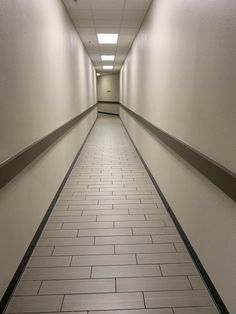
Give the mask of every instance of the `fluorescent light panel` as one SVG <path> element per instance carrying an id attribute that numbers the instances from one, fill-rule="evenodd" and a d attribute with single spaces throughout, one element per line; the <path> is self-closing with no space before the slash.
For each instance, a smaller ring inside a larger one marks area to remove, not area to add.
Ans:
<path id="1" fill-rule="evenodd" d="M 102 74 L 98 73 L 97 72 L 97 76 L 100 76 Z"/>
<path id="2" fill-rule="evenodd" d="M 97 34 L 97 36 L 99 44 L 116 44 L 118 39 L 118 34 L 110 34 L 101 33 Z"/>
<path id="3" fill-rule="evenodd" d="M 115 58 L 115 56 L 113 55 L 102 55 L 101 57 L 102 61 L 113 61 Z"/>
<path id="4" fill-rule="evenodd" d="M 113 66 L 111 65 L 105 65 L 104 64 L 103 69 L 113 69 Z"/>

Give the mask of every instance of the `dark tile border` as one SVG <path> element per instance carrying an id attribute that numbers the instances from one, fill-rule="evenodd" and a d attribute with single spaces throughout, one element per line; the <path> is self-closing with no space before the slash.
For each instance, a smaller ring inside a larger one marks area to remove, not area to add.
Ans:
<path id="1" fill-rule="evenodd" d="M 134 118 L 139 121 L 142 125 L 144 127 L 169 147 L 176 153 L 189 163 L 200 172 L 205 176 L 226 194 L 236 202 L 236 174 L 227 169 L 211 159 L 192 148 L 186 144 L 170 135 L 165 132 L 152 124 L 151 123 L 122 104 L 119 105 Z"/>
<path id="2" fill-rule="evenodd" d="M 116 104 L 120 104 L 120 102 L 116 101 L 98 101 L 98 105 L 100 103 L 107 103 Z"/>
<path id="3" fill-rule="evenodd" d="M 230 314 L 225 305 L 219 294 L 207 273 L 200 260 L 197 254 L 191 244 L 186 234 L 180 224 L 168 202 L 152 174 L 139 151 L 133 141 L 126 127 L 121 118 L 121 121 L 134 147 L 142 162 L 152 181 L 165 206 L 171 217 L 181 237 L 189 252 L 205 283 L 208 288 L 211 295 L 217 306 L 220 313 L 225 314 Z"/>
<path id="4" fill-rule="evenodd" d="M 0 302 L 0 313 L 3 313 L 7 306 L 11 296 L 26 266 L 28 261 L 31 256 L 34 249 L 41 234 L 53 209 L 61 192 L 62 191 L 67 180 L 75 164 L 84 145 L 96 122 L 96 118 L 91 128 L 78 152 L 75 157 L 64 178 L 52 201 L 43 218 L 31 242 L 20 263 L 13 277 Z M 95 108 L 95 106 L 92 107 Z M 91 108 L 90 111 L 92 110 Z"/>
<path id="5" fill-rule="evenodd" d="M 61 126 L 42 138 L 32 144 L 14 156 L 0 164 L 0 189 L 3 187 L 11 180 L 22 170 L 43 152 L 59 138 L 63 135 L 76 124 L 91 111 L 97 107 L 97 103 Z"/>
<path id="6" fill-rule="evenodd" d="M 118 116 L 120 115 L 117 113 L 112 113 L 100 111 L 98 111 L 98 113 L 111 115 Z"/>

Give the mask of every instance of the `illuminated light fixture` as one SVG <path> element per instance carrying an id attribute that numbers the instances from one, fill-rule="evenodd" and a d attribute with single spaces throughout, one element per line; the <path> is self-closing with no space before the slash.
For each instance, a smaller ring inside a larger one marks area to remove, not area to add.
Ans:
<path id="1" fill-rule="evenodd" d="M 102 61 L 113 61 L 115 58 L 115 56 L 113 55 L 102 55 L 101 57 Z"/>
<path id="2" fill-rule="evenodd" d="M 98 73 L 95 75 L 99 76 L 102 74 Z"/>
<path id="3" fill-rule="evenodd" d="M 113 66 L 111 65 L 105 65 L 104 64 L 103 69 L 113 69 Z"/>
<path id="4" fill-rule="evenodd" d="M 97 34 L 97 36 L 99 44 L 116 44 L 118 39 L 118 34 L 110 34 L 101 33 Z"/>

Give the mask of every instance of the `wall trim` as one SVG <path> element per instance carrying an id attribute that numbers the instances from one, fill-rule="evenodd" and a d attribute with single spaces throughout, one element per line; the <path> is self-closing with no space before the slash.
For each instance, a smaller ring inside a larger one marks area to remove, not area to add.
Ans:
<path id="1" fill-rule="evenodd" d="M 197 254 L 191 244 L 187 236 L 178 220 L 175 215 L 167 200 L 161 190 L 159 186 L 148 167 L 142 156 L 131 137 L 124 123 L 120 117 L 120 119 L 125 129 L 127 134 L 131 141 L 136 151 L 151 179 L 166 208 L 172 219 L 177 229 L 193 260 L 203 279 L 219 311 L 223 314 L 230 314 L 225 305 L 217 290 L 211 280 L 207 272 L 201 262 Z"/>
<path id="2" fill-rule="evenodd" d="M 98 104 L 103 103 L 117 104 L 121 105 L 120 104 L 120 102 L 118 101 L 98 101 Z"/>
<path id="3" fill-rule="evenodd" d="M 170 148 L 205 176 L 213 183 L 232 199 L 236 202 L 236 174 L 191 147 L 157 127 L 133 111 L 122 104 L 120 104 L 121 108 L 128 112 L 132 117 L 139 121 L 142 125 L 144 127 Z"/>
<path id="4" fill-rule="evenodd" d="M 98 113 L 111 115 L 118 116 L 120 115 L 117 113 L 112 113 L 100 111 L 98 111 Z"/>
<path id="5" fill-rule="evenodd" d="M 64 187 L 65 184 L 78 158 L 83 148 L 85 143 L 93 128 L 96 122 L 97 118 L 96 118 L 91 127 L 81 146 L 67 172 L 64 178 L 47 210 L 34 236 L 23 257 L 4 294 L 1 300 L 0 301 L 0 313 L 3 313 L 7 306 L 11 296 L 24 270 L 27 264 L 29 259 L 31 256 L 39 238 L 56 203 L 59 196 Z M 92 110 L 91 108 L 90 111 Z"/>
<path id="6" fill-rule="evenodd" d="M 96 103 L 75 117 L 65 123 L 47 135 L 36 141 L 18 153 L 0 164 L 0 189 L 3 187 L 28 165 L 51 145 L 59 138 L 63 135 L 76 124 L 91 111 L 96 108 L 97 104 Z"/>

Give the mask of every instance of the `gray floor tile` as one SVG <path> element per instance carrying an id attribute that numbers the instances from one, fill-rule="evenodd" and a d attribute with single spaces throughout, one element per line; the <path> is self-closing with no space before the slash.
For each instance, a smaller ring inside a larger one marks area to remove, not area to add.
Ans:
<path id="1" fill-rule="evenodd" d="M 57 223 L 51 222 L 53 223 L 48 222 L 45 227 L 44 230 L 60 230 L 62 227 L 62 223 Z"/>
<path id="2" fill-rule="evenodd" d="M 190 307 L 178 308 L 174 308 L 174 314 L 217 314 L 218 312 L 215 307 L 211 306 L 207 306 L 209 307 Z"/>
<path id="3" fill-rule="evenodd" d="M 123 228 L 119 229 L 117 228 L 113 228 L 111 229 L 83 229 L 79 230 L 78 236 L 113 236 L 132 235 L 132 231 L 131 228 Z"/>
<path id="4" fill-rule="evenodd" d="M 42 247 L 36 246 L 32 254 L 32 256 L 51 256 L 54 249 L 54 247 L 52 246 Z"/>
<path id="5" fill-rule="evenodd" d="M 177 252 L 187 252 L 187 249 L 184 243 L 182 242 L 178 242 L 180 243 L 176 243 L 174 244 L 176 248 Z"/>
<path id="6" fill-rule="evenodd" d="M 65 266 L 69 266 L 71 261 L 71 257 L 69 256 L 57 256 L 55 257 L 31 257 L 27 265 L 27 267 L 31 267 L 29 268 L 36 267 L 56 267 Z"/>
<path id="7" fill-rule="evenodd" d="M 80 312 L 75 311 L 77 312 L 72 311 L 74 312 L 69 311 L 71 312 L 63 312 L 63 314 L 87 314 L 87 312 L 83 311 L 84 312 L 78 311 Z M 37 314 L 58 314 L 62 312 L 57 311 L 59 312 L 49 312 L 51 313 L 47 312 L 37 312 Z M 28 314 L 32 314 L 32 312 L 30 313 L 26 313 Z M 25 313 L 20 313 L 23 314 L 27 314 Z"/>
<path id="8" fill-rule="evenodd" d="M 167 244 L 141 244 L 127 245 L 129 244 L 121 245 L 115 245 L 115 253 L 120 254 L 139 253 L 148 253 L 167 252 L 175 252 L 175 248 L 174 248 L 173 244 L 169 243 Z"/>
<path id="9" fill-rule="evenodd" d="M 137 259 L 139 264 L 143 264 L 162 263 L 182 263 L 191 262 L 191 260 L 188 254 L 186 253 L 154 253 L 152 254 L 137 254 Z"/>
<path id="10" fill-rule="evenodd" d="M 98 216 L 106 215 L 104 216 L 111 215 L 127 215 L 129 214 L 128 209 L 122 210 L 103 210 L 99 209 L 101 210 L 89 210 L 83 211 L 83 216 L 92 215 L 100 215 Z"/>
<path id="11" fill-rule="evenodd" d="M 160 216 L 166 213 L 166 210 L 164 208 L 160 208 L 154 207 L 156 208 L 147 208 L 129 209 L 129 213 L 132 215 L 141 214 L 146 214 L 144 215 L 151 214 L 160 215 Z"/>
<path id="12" fill-rule="evenodd" d="M 186 263 L 182 262 L 184 263 L 172 264 L 161 264 L 160 266 L 163 276 L 171 276 L 188 275 L 197 275 L 198 273 L 198 272 L 194 264 L 192 263 Z"/>
<path id="13" fill-rule="evenodd" d="M 28 296 L 33 295 L 37 295 L 38 292 L 41 284 L 41 281 L 20 281 L 17 285 L 17 286 L 14 292 L 14 296 L 22 296 L 26 295 Z"/>
<path id="14" fill-rule="evenodd" d="M 77 206 L 90 205 L 97 205 L 98 203 L 97 201 L 93 200 L 73 200 L 75 201 L 71 200 L 58 200 L 57 203 L 59 205 L 69 205 L 69 206 L 73 205 Z"/>
<path id="15" fill-rule="evenodd" d="M 153 208 L 157 209 L 157 205 L 155 204 L 140 204 L 136 203 L 122 204 L 118 204 L 118 203 L 113 206 L 115 210 L 116 209 L 128 209 L 126 208 L 133 209 L 155 209 Z"/>
<path id="16" fill-rule="evenodd" d="M 55 205 L 53 209 L 53 211 L 55 211 L 59 210 L 59 211 L 63 210 L 67 210 L 68 209 L 68 205 Z"/>
<path id="17" fill-rule="evenodd" d="M 82 310 L 99 310 L 122 309 L 127 309 L 144 308 L 144 305 L 142 293 L 111 293 L 107 294 L 100 294 L 70 295 L 66 295 L 63 304 L 62 309 L 63 311 Z"/>
<path id="18" fill-rule="evenodd" d="M 109 196 L 113 195 L 112 192 L 107 191 L 105 192 L 101 191 L 95 192 L 90 192 L 84 191 L 86 192 L 82 192 L 78 193 L 79 192 L 74 193 L 74 195 L 84 194 L 86 197 L 87 199 L 87 196 Z"/>
<path id="19" fill-rule="evenodd" d="M 157 227 L 159 227 L 165 226 L 164 220 L 158 220 L 160 221 L 123 221 L 115 222 L 115 227 L 120 228 L 130 227 L 137 228 Z"/>
<path id="20" fill-rule="evenodd" d="M 170 218 L 168 214 L 163 210 L 163 212 L 158 214 L 159 213 L 151 214 L 146 214 L 146 219 L 149 220 L 153 221 L 154 220 L 165 219 Z"/>
<path id="21" fill-rule="evenodd" d="M 49 221 L 52 222 L 64 222 L 62 223 L 71 222 L 95 222 L 96 220 L 96 216 L 91 216 L 91 215 L 89 216 L 65 216 L 55 217 L 51 217 Z"/>
<path id="22" fill-rule="evenodd" d="M 140 203 L 140 200 L 129 200 L 125 199 L 121 200 L 112 200 L 106 199 L 108 200 L 101 200 L 100 199 L 99 204 L 103 205 L 104 204 L 116 204 L 120 205 L 122 204 L 127 205 L 132 204 L 136 204 Z"/>
<path id="23" fill-rule="evenodd" d="M 125 196 L 123 195 L 118 195 L 120 196 L 116 195 L 105 196 L 101 195 L 102 196 L 98 195 L 94 195 L 96 196 L 91 195 L 90 196 L 86 196 L 86 199 L 101 200 L 120 200 L 125 199 Z"/>
<path id="24" fill-rule="evenodd" d="M 53 253 L 54 256 L 67 255 L 71 255 L 69 256 L 76 255 L 83 255 L 110 254 L 114 254 L 114 246 L 110 245 L 103 245 L 105 246 L 99 245 L 101 246 L 64 246 L 58 247 L 60 246 L 55 247 L 55 249 Z"/>
<path id="25" fill-rule="evenodd" d="M 110 215 L 108 216 L 99 216 L 97 219 L 97 221 L 130 221 L 128 220 L 137 221 L 141 221 L 145 220 L 145 219 L 144 215 Z"/>
<path id="26" fill-rule="evenodd" d="M 149 227 L 151 228 L 133 228 L 133 234 L 136 235 L 176 235 L 177 233 L 177 231 L 175 227 L 159 227 L 153 228 Z"/>
<path id="27" fill-rule="evenodd" d="M 56 311 L 54 312 L 60 311 L 61 306 L 62 304 L 63 296 L 19 296 L 15 297 L 12 297 L 11 301 L 8 306 L 6 312 L 7 313 L 15 313 L 17 314 L 22 313 L 26 313 L 33 312 L 31 313 L 40 312 L 49 312 Z"/>
<path id="28" fill-rule="evenodd" d="M 152 235 L 152 239 L 154 243 L 174 243 L 175 241 L 175 245 L 177 242 L 182 242 L 182 240 L 179 235 L 176 234 L 172 235 L 168 234 L 166 235 Z"/>
<path id="29" fill-rule="evenodd" d="M 51 218 L 54 217 L 70 216 L 78 216 L 82 215 L 82 210 L 75 211 L 67 210 L 53 210 L 51 214 Z"/>
<path id="30" fill-rule="evenodd" d="M 175 307 L 208 306 L 212 306 L 212 302 L 208 293 L 204 290 L 188 290 L 184 291 L 172 291 L 144 292 L 144 296 L 147 308 L 160 307 Z"/>
<path id="31" fill-rule="evenodd" d="M 134 278 L 118 278 L 116 282 L 117 290 L 119 292 L 143 291 L 156 291 L 179 290 L 188 290 L 192 289 L 187 277 L 182 277 L 178 276 L 180 277 L 156 277 L 148 278 L 150 277 Z"/>
<path id="32" fill-rule="evenodd" d="M 38 241 L 37 246 L 38 247 L 58 246 L 65 246 L 70 245 L 68 246 L 89 245 L 93 245 L 94 243 L 94 237 L 75 237 L 73 238 L 42 238 Z"/>
<path id="33" fill-rule="evenodd" d="M 117 255 L 100 255 L 92 256 L 94 255 L 88 256 L 76 256 L 72 258 L 72 266 L 78 266 L 97 265 L 125 265 L 136 264 L 136 259 L 134 254 L 125 255 L 125 254 L 120 255 L 116 254 Z"/>
<path id="34" fill-rule="evenodd" d="M 66 229 L 68 230 L 73 229 L 71 230 L 78 229 L 95 229 L 102 228 L 100 229 L 107 228 L 111 228 L 113 227 L 113 223 L 111 222 L 82 222 L 80 223 L 64 223 L 62 227 L 62 229 Z"/>
<path id="35" fill-rule="evenodd" d="M 110 204 L 108 205 L 70 205 L 68 208 L 69 212 L 70 211 L 76 210 L 74 211 L 80 210 L 84 210 L 82 211 L 89 210 L 100 210 L 98 209 L 104 210 L 108 210 L 112 209 L 112 205 Z"/>
<path id="36" fill-rule="evenodd" d="M 173 313 L 172 309 L 167 309 L 161 308 L 163 309 L 146 309 L 128 310 L 123 310 L 105 311 L 89 311 L 89 314 L 173 314 Z M 209 313 L 201 313 L 203 314 L 207 314 Z M 208 314 L 212 314 L 213 313 L 211 313 Z"/>
<path id="37" fill-rule="evenodd" d="M 90 276 L 91 271 L 91 267 L 57 267 L 53 268 L 47 267 L 44 267 L 40 268 L 26 268 L 21 278 L 21 280 L 25 281 L 30 280 L 47 280 L 66 279 L 78 279 L 89 278 Z"/>
<path id="38" fill-rule="evenodd" d="M 151 238 L 150 236 L 115 236 L 111 237 L 107 236 L 108 237 L 96 237 L 95 239 L 95 243 L 96 245 L 107 244 L 135 244 L 148 243 L 152 243 Z"/>
<path id="39" fill-rule="evenodd" d="M 39 295 L 46 295 L 54 294 L 62 295 L 60 294 L 92 293 L 96 293 L 115 292 L 115 279 L 82 279 L 78 280 L 59 280 L 43 281 L 43 282 L 39 291 Z"/>
<path id="40" fill-rule="evenodd" d="M 59 237 L 76 237 L 78 232 L 78 230 L 57 230 L 53 231 L 44 231 L 41 236 L 41 238 Z"/>
<path id="41" fill-rule="evenodd" d="M 197 276 L 188 276 L 190 282 L 193 289 L 196 290 L 206 289 L 206 287 L 201 277 L 199 275 Z"/>

